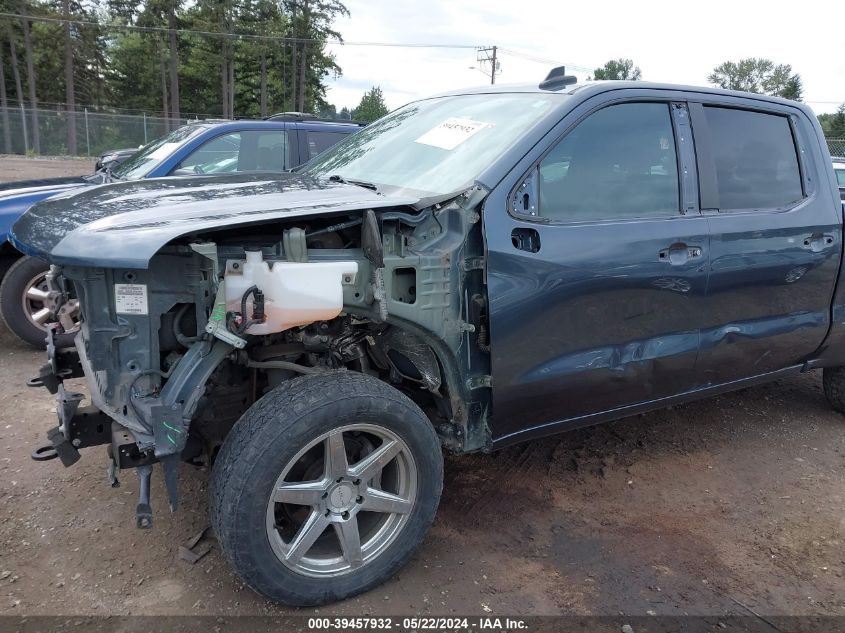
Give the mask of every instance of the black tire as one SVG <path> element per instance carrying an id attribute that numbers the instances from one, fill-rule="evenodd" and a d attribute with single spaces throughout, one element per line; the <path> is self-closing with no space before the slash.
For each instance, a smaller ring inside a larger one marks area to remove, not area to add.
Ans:
<path id="1" fill-rule="evenodd" d="M 825 368 L 823 371 L 823 389 L 826 397 L 832 408 L 841 413 L 845 413 L 845 366 Z"/>
<path id="2" fill-rule="evenodd" d="M 282 384 L 257 401 L 238 421 L 224 442 L 213 469 L 211 489 L 211 509 L 212 523 L 223 551 L 237 572 L 253 589 L 272 600 L 292 606 L 311 606 L 337 601 L 366 591 L 387 580 L 405 564 L 422 541 L 435 515 L 442 488 L 443 460 L 439 440 L 428 418 L 409 398 L 377 379 L 353 372 L 341 371 L 301 377 Z M 300 451 L 322 435 L 351 423 L 377 424 L 399 437 L 409 449 L 417 469 L 415 501 L 401 530 L 384 550 L 360 567 L 332 577 L 307 576 L 285 565 L 273 551 L 266 525 L 269 498 L 280 474 Z"/>
<path id="3" fill-rule="evenodd" d="M 8 329 L 18 338 L 25 343 L 43 350 L 46 346 L 46 329 L 38 326 L 29 319 L 24 308 L 24 297 L 33 279 L 46 273 L 49 269 L 49 264 L 41 259 L 27 256 L 22 256 L 9 268 L 0 285 L 0 313 Z M 58 347 L 69 347 L 73 346 L 74 333 L 67 333 L 59 336 L 57 342 Z"/>
<path id="4" fill-rule="evenodd" d="M 11 332 L 23 342 L 42 349 L 46 347 L 46 330 L 33 324 L 24 312 L 23 299 L 28 289 L 29 283 L 36 275 L 46 273 L 50 265 L 40 259 L 23 256 L 11 266 L 0 285 L 0 312 L 6 325 Z"/>

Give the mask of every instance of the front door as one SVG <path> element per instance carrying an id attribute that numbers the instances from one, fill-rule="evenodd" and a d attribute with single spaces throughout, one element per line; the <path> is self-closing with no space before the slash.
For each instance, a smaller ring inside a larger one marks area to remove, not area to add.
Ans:
<path id="1" fill-rule="evenodd" d="M 686 105 L 660 102 L 615 103 L 591 113 L 561 139 L 515 189 L 508 218 L 489 221 L 485 210 L 493 374 L 493 437 L 497 442 L 543 426 L 550 432 L 586 420 L 587 416 L 657 399 L 689 389 L 696 383 L 694 368 L 699 346 L 700 315 L 706 288 L 709 247 L 707 219 L 681 201 L 690 198 L 688 179 L 679 177 L 689 141 Z"/>

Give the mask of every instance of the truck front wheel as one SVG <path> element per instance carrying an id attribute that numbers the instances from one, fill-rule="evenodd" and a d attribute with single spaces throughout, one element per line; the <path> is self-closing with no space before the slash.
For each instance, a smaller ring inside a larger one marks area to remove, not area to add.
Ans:
<path id="1" fill-rule="evenodd" d="M 212 521 L 221 547 L 240 576 L 255 590 L 273 600 L 296 607 L 322 604 L 353 596 L 386 581 L 404 565 L 421 542 L 434 517 L 442 488 L 443 464 L 439 441 L 428 418 L 409 398 L 373 377 L 343 371 L 302 377 L 280 385 L 255 403 L 234 426 L 217 457 L 212 476 L 211 499 Z"/>

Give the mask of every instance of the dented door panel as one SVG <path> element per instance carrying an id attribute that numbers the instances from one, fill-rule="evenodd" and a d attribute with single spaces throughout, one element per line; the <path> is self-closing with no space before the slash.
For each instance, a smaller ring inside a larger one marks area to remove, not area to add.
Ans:
<path id="1" fill-rule="evenodd" d="M 688 390 L 696 383 L 694 368 L 699 346 L 699 330 L 707 277 L 707 221 L 699 216 L 673 219 L 599 225 L 538 227 L 541 249 L 535 254 L 521 252 L 488 230 L 488 290 L 491 300 L 492 364 L 494 376 L 494 440 L 535 427 L 664 397 Z M 661 259 L 659 252 L 671 244 L 696 244 L 702 255 L 675 266 Z"/>

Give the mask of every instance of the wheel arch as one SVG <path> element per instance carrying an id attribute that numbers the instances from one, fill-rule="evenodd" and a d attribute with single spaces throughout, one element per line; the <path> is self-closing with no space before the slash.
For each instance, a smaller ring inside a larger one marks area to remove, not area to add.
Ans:
<path id="1" fill-rule="evenodd" d="M 4 277 L 13 264 L 24 255 L 19 251 L 8 241 L 4 241 L 0 247 L 0 281 Z"/>

